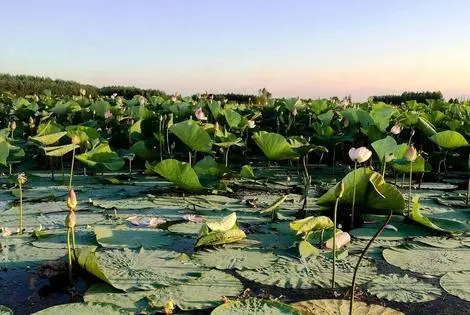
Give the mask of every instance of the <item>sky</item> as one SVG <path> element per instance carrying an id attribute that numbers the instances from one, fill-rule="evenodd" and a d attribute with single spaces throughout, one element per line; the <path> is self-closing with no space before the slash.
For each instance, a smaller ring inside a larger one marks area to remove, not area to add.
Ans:
<path id="1" fill-rule="evenodd" d="M 184 95 L 207 91 L 213 93 L 255 93 L 264 86 L 275 96 L 327 97 L 352 95 L 354 100 L 362 100 L 371 95 L 394 94 L 409 91 L 440 90 L 447 97 L 470 97 L 470 0 L 460 0 L 208 0 L 0 0 L 0 73 L 29 74 L 71 80 L 100 86 L 111 85 L 131 85 L 139 87 L 160 89 L 170 93 L 178 92 Z"/>

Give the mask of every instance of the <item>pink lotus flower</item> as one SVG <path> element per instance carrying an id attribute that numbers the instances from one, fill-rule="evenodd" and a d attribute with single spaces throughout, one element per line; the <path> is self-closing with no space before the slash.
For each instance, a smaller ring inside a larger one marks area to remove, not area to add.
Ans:
<path id="1" fill-rule="evenodd" d="M 391 133 L 395 135 L 397 135 L 401 133 L 402 129 L 400 125 L 397 124 L 395 125 L 391 128 Z"/>
<path id="2" fill-rule="evenodd" d="M 354 147 L 349 150 L 349 156 L 353 162 L 358 163 L 362 163 L 366 161 L 371 157 L 372 153 L 370 150 L 365 147 L 355 148 Z"/>
<path id="3" fill-rule="evenodd" d="M 412 147 L 409 147 L 406 153 L 405 157 L 408 161 L 412 162 L 416 160 L 417 156 L 418 156 L 416 148 L 414 146 L 410 146 Z"/>
<path id="4" fill-rule="evenodd" d="M 201 107 L 198 107 L 195 111 L 194 116 L 195 114 L 195 117 L 199 120 L 207 120 L 207 118 L 204 113 Z"/>
<path id="5" fill-rule="evenodd" d="M 104 114 L 105 119 L 109 119 L 113 118 L 113 116 L 112 112 L 108 110 L 108 112 L 107 110 Z"/>
<path id="6" fill-rule="evenodd" d="M 197 215 L 191 214 L 186 214 L 188 215 L 184 215 L 183 218 L 184 219 L 190 222 L 199 223 L 203 222 L 204 221 L 203 217 Z"/>

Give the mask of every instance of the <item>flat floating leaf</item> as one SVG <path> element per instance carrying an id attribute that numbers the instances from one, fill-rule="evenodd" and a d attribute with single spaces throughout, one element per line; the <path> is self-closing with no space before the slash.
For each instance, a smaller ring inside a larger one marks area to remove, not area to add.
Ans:
<path id="1" fill-rule="evenodd" d="M 69 314 L 92 315 L 104 315 L 127 314 L 132 314 L 132 313 L 124 311 L 114 305 L 110 304 L 81 303 L 72 303 L 68 304 L 57 305 L 50 307 L 38 312 L 37 312 L 32 315 L 44 315 Z"/>
<path id="2" fill-rule="evenodd" d="M 159 248 L 170 245 L 175 239 L 169 234 L 163 231 L 152 229 L 142 229 L 144 228 L 132 229 L 128 228 L 124 229 L 112 229 L 108 227 L 96 227 L 94 230 L 97 242 L 104 247 L 111 248 L 137 248 L 142 247 L 148 249 L 152 249 Z"/>
<path id="3" fill-rule="evenodd" d="M 463 300 L 470 301 L 470 271 L 464 271 L 462 272 L 449 272 L 444 275 L 440 280 L 440 285 L 446 292 L 450 294 L 458 297 Z"/>
<path id="4" fill-rule="evenodd" d="M 318 300 L 313 300 L 301 301 L 290 305 L 299 310 L 302 315 L 322 315 L 326 314 L 337 315 L 349 315 L 349 307 L 350 303 L 349 300 L 329 299 L 322 299 Z M 369 304 L 359 301 L 355 301 L 352 314 L 355 315 L 373 314 L 380 315 L 404 315 L 404 313 L 384 306 L 373 304 Z"/>
<path id="5" fill-rule="evenodd" d="M 408 275 L 401 276 L 394 274 L 387 275 L 382 275 L 370 281 L 367 285 L 367 291 L 371 294 L 376 296 L 381 299 L 385 299 L 391 301 L 409 303 L 420 303 L 434 300 L 441 296 L 442 292 L 439 288 L 431 284 L 412 277 L 408 277 Z"/>
<path id="6" fill-rule="evenodd" d="M 432 232 L 425 228 L 415 225 L 400 223 L 396 223 L 392 225 L 397 228 L 397 231 L 390 229 L 386 229 L 378 236 L 377 240 L 386 240 L 390 241 L 397 240 L 402 240 L 402 239 L 428 235 Z M 349 232 L 351 236 L 358 239 L 367 240 L 371 239 L 374 234 L 376 233 L 379 226 L 371 225 L 373 226 L 368 225 L 365 227 L 354 229 Z"/>
<path id="7" fill-rule="evenodd" d="M 187 235 L 197 235 L 203 224 L 203 223 L 186 222 L 184 223 L 180 223 L 169 226 L 168 231 L 172 233 L 182 234 Z"/>
<path id="8" fill-rule="evenodd" d="M 331 287 L 331 267 L 332 261 L 322 255 L 306 259 L 296 260 L 282 257 L 276 263 L 262 269 L 239 271 L 239 274 L 247 279 L 268 285 L 274 285 L 282 288 L 309 289 L 319 287 L 326 288 Z M 358 258 L 353 256 L 350 256 L 337 262 L 335 282 L 337 287 L 346 287 L 350 286 L 352 280 L 354 268 Z M 377 270 L 374 264 L 368 260 L 363 260 L 357 278 L 357 283 L 364 283 L 374 278 L 377 274 Z"/>
<path id="9" fill-rule="evenodd" d="M 463 241 L 460 239 L 435 236 L 426 236 L 424 237 L 419 237 L 414 239 L 413 241 L 425 244 L 426 245 L 439 248 L 445 248 L 449 249 L 456 248 L 460 247 L 464 245 Z"/>
<path id="10" fill-rule="evenodd" d="M 201 251 L 197 252 L 193 257 L 194 261 L 206 267 L 210 267 L 220 269 L 236 269 L 238 270 L 255 269 L 267 267 L 277 260 L 277 256 L 272 253 L 263 251 L 260 249 L 246 249 L 224 248 L 224 249 Z"/>
<path id="11" fill-rule="evenodd" d="M 276 301 L 270 300 L 266 300 L 254 298 L 249 298 L 244 300 L 232 301 L 221 305 L 212 311 L 211 315 L 231 315 L 229 314 L 238 315 L 264 315 L 271 314 L 269 315 L 294 314 L 301 314 L 296 309 L 288 305 Z"/>
<path id="12" fill-rule="evenodd" d="M 454 249 L 444 249 L 428 247 L 410 246 L 408 248 L 404 247 L 391 248 L 383 250 L 383 258 L 389 263 L 400 268 L 424 274 L 435 275 L 441 275 L 447 272 L 456 271 L 470 271 L 470 248 Z"/>
<path id="13" fill-rule="evenodd" d="M 203 273 L 201 277 L 183 284 L 155 290 L 146 297 L 153 308 L 162 309 L 166 301 L 172 299 L 180 309 L 186 311 L 206 309 L 215 307 L 223 303 L 223 297 L 231 297 L 238 296 L 243 290 L 243 286 L 241 282 L 233 276 L 221 271 L 216 270 L 212 270 Z"/>

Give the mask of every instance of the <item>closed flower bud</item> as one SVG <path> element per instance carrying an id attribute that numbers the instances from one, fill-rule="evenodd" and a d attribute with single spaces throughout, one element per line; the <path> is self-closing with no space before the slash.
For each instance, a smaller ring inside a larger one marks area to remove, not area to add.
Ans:
<path id="1" fill-rule="evenodd" d="M 402 129 L 400 125 L 397 124 L 395 125 L 391 128 L 391 133 L 395 135 L 397 135 L 401 133 Z"/>
<path id="2" fill-rule="evenodd" d="M 75 193 L 73 189 L 70 189 L 68 193 L 67 200 L 67 206 L 70 210 L 74 210 L 76 208 L 77 204 L 76 194 Z"/>
<path id="3" fill-rule="evenodd" d="M 65 226 L 68 228 L 74 228 L 76 224 L 76 216 L 74 211 L 69 211 L 68 215 L 66 217 L 65 222 Z"/>
<path id="4" fill-rule="evenodd" d="M 20 173 L 17 177 L 18 182 L 22 185 L 24 185 L 27 180 L 27 178 L 25 174 L 26 173 Z"/>
<path id="5" fill-rule="evenodd" d="M 80 142 L 80 137 L 77 135 L 73 135 L 71 140 L 72 144 L 78 145 L 79 143 L 80 145 L 81 140 Z"/>
<path id="6" fill-rule="evenodd" d="M 199 120 L 207 120 L 207 118 L 201 107 L 198 107 L 195 111 L 194 113 L 195 117 Z"/>
<path id="7" fill-rule="evenodd" d="M 412 162 L 416 160 L 417 156 L 418 156 L 417 151 L 414 146 L 410 146 L 407 151 L 405 156 L 407 160 L 407 161 Z"/>
<path id="8" fill-rule="evenodd" d="M 12 121 L 10 124 L 10 128 L 11 130 L 15 130 L 17 126 L 16 123 L 16 121 Z"/>
<path id="9" fill-rule="evenodd" d="M 253 129 L 251 128 L 255 128 L 256 124 L 254 120 L 248 120 L 248 128 Z"/>

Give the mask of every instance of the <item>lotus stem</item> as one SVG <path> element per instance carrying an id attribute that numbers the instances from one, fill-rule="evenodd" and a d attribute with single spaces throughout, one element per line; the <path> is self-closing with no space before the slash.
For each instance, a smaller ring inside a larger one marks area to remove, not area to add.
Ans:
<path id="1" fill-rule="evenodd" d="M 10 164 L 12 163 L 8 164 L 9 168 L 9 175 L 12 175 L 12 164 Z"/>
<path id="2" fill-rule="evenodd" d="M 23 234 L 23 200 L 22 189 L 22 185 L 21 181 L 18 181 L 19 189 L 19 227 L 19 233 L 20 235 Z"/>
<path id="3" fill-rule="evenodd" d="M 410 166 L 409 181 L 409 185 L 408 202 L 408 215 L 410 214 L 411 210 L 411 198 L 412 190 L 411 192 L 412 186 L 412 167 L 413 163 L 414 162 L 410 161 Z"/>
<path id="4" fill-rule="evenodd" d="M 466 205 L 470 204 L 469 203 L 470 193 L 470 176 L 468 179 L 467 190 L 466 201 Z"/>
<path id="5" fill-rule="evenodd" d="M 50 161 L 51 177 L 52 181 L 56 180 L 55 179 L 53 164 L 53 157 L 51 156 L 49 160 Z"/>
<path id="6" fill-rule="evenodd" d="M 354 226 L 355 208 L 356 190 L 356 178 L 357 162 L 354 163 L 353 183 L 353 196 L 351 214 L 351 230 Z"/>
<path id="7" fill-rule="evenodd" d="M 386 160 L 384 156 L 383 163 L 382 176 L 385 180 L 386 165 Z"/>
<path id="8" fill-rule="evenodd" d="M 129 177 L 132 177 L 132 159 L 129 159 L 128 163 L 129 169 Z"/>
<path id="9" fill-rule="evenodd" d="M 72 188 L 72 182 L 74 166 L 75 154 L 75 145 L 72 151 L 72 158 L 70 172 L 69 182 L 69 186 L 68 189 L 71 190 Z"/>
<path id="10" fill-rule="evenodd" d="M 72 231 L 71 228 L 68 227 L 67 230 L 67 241 L 68 259 L 69 279 L 72 280 L 72 257 L 70 239 L 70 235 Z"/>
<path id="11" fill-rule="evenodd" d="M 62 178 L 62 182 L 65 186 L 65 174 L 64 167 L 63 156 L 60 157 L 61 167 Z"/>
<path id="12" fill-rule="evenodd" d="M 189 153 L 188 162 L 191 167 L 192 165 L 192 155 L 191 151 L 187 152 Z"/>
<path id="13" fill-rule="evenodd" d="M 334 222 L 333 231 L 333 261 L 332 280 L 332 289 L 336 288 L 335 287 L 335 276 L 336 256 L 336 241 L 337 221 L 337 210 L 339 202 L 340 197 L 339 196 L 336 200 L 334 210 L 334 215 L 333 224 Z"/>
<path id="14" fill-rule="evenodd" d="M 163 137 L 162 128 L 163 118 L 160 114 L 159 125 L 159 143 L 160 159 L 162 162 L 163 158 L 163 142 L 162 144 Z"/>
<path id="15" fill-rule="evenodd" d="M 228 167 L 228 163 L 229 151 L 230 147 L 227 147 L 226 151 L 225 152 L 225 166 Z"/>
<path id="16" fill-rule="evenodd" d="M 359 269 L 360 264 L 368 250 L 377 237 L 381 234 L 385 227 L 389 222 L 393 214 L 393 210 L 392 212 L 391 210 L 388 216 L 385 221 L 375 234 L 368 243 L 362 252 L 356 265 L 354 271 L 352 282 L 352 288 L 350 300 L 349 311 L 349 315 L 352 315 L 353 313 L 354 296 L 356 280 L 357 273 Z"/>

